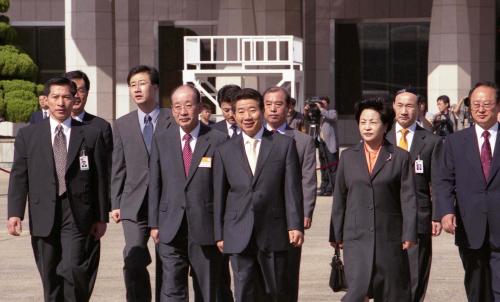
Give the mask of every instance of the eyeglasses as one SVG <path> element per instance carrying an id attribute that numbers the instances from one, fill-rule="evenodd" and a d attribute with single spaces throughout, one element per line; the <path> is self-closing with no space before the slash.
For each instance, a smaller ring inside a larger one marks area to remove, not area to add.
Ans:
<path id="1" fill-rule="evenodd" d="M 150 84 L 150 82 L 144 81 L 140 81 L 138 82 L 132 82 L 129 84 L 129 88 L 135 88 L 139 86 L 145 86 L 149 84 Z"/>
<path id="2" fill-rule="evenodd" d="M 187 111 L 191 111 L 193 110 L 195 106 L 193 104 L 189 103 L 187 104 L 177 104 L 172 107 L 172 110 L 177 113 L 181 112 L 184 108 Z"/>
<path id="3" fill-rule="evenodd" d="M 472 109 L 477 110 L 481 108 L 479 107 L 482 107 L 487 110 L 489 110 L 493 108 L 496 104 L 493 102 L 486 102 L 482 103 L 476 102 L 472 102 L 471 105 Z"/>

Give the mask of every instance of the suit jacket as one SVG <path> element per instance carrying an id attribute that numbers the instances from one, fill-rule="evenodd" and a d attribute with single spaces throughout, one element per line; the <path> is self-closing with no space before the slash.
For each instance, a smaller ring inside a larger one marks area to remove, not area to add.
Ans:
<path id="1" fill-rule="evenodd" d="M 121 218 L 137 221 L 137 215 L 144 202 L 147 202 L 147 198 L 149 179 L 149 155 L 143 139 L 142 132 L 138 118 L 137 110 L 135 110 L 116 120 L 114 128 L 114 141 L 111 178 L 111 195 L 112 209 L 120 209 Z M 155 130 L 168 128 L 171 122 L 170 118 L 171 116 L 170 109 L 162 108 L 159 114 Z"/>
<path id="2" fill-rule="evenodd" d="M 229 135 L 227 127 L 227 124 L 225 120 L 223 120 L 209 126 L 214 129 L 215 129 L 224 133 L 227 135 Z"/>
<path id="3" fill-rule="evenodd" d="M 321 112 L 322 118 L 320 129 L 321 136 L 326 145 L 329 152 L 332 153 L 336 153 L 338 150 L 339 143 L 338 145 L 337 128 L 337 114 L 336 110 L 332 109 L 328 109 Z"/>
<path id="4" fill-rule="evenodd" d="M 213 245 L 215 241 L 213 235 L 213 178 L 212 167 L 201 166 L 202 158 L 212 160 L 216 146 L 226 140 L 227 136 L 220 132 L 200 123 L 200 130 L 193 153 L 190 167 L 189 176 L 185 176 L 184 164 L 182 154 L 180 133 L 177 125 L 157 131 L 153 140 L 150 164 L 150 180 L 148 213 L 149 227 L 159 227 L 160 240 L 164 243 L 170 243 L 175 237 L 182 223 L 185 214 L 187 218 L 189 235 L 198 245 Z"/>
<path id="5" fill-rule="evenodd" d="M 83 116 L 82 122 L 85 124 L 90 125 L 97 128 L 98 129 L 102 132 L 103 139 L 105 144 L 106 150 L 108 153 L 111 160 L 111 155 L 113 148 L 113 140 L 111 127 L 110 123 L 105 120 L 104 119 L 86 112 Z"/>
<path id="6" fill-rule="evenodd" d="M 29 120 L 29 124 L 35 124 L 40 122 L 44 120 L 43 118 L 43 114 L 42 110 L 38 110 L 38 111 L 32 113 Z"/>
<path id="7" fill-rule="evenodd" d="M 214 158 L 214 223 L 215 241 L 224 240 L 224 253 L 241 253 L 248 245 L 252 236 L 259 250 L 274 252 L 287 250 L 289 246 L 288 230 L 298 230 L 303 231 L 303 203 L 299 161 L 295 144 L 292 138 L 284 135 L 273 135 L 270 131 L 264 130 L 254 176 L 252 173 L 245 153 L 242 134 L 234 136 L 229 140 L 223 143 L 217 148 Z"/>
<path id="8" fill-rule="evenodd" d="M 317 188 L 316 161 L 316 152 L 314 140 L 311 136 L 305 134 L 297 130 L 287 126 L 284 134 L 294 139 L 298 154 L 300 166 L 301 166 L 302 184 L 304 211 L 304 217 L 312 218 L 316 202 Z"/>
<path id="9" fill-rule="evenodd" d="M 50 121 L 46 119 L 37 125 L 30 125 L 20 130 L 16 136 L 14 160 L 9 182 L 8 203 L 8 217 L 19 217 L 23 220 L 26 204 L 26 196 L 29 200 L 30 228 L 32 236 L 47 237 L 52 231 L 56 215 L 57 179 L 52 147 Z M 107 222 L 109 214 L 109 188 L 106 158 L 106 153 L 101 133 L 97 130 L 72 119 L 71 133 L 68 148 L 66 172 L 65 178 L 68 198 L 77 227 L 82 233 L 87 234 L 92 224 L 98 221 Z M 87 154 L 90 168 L 86 171 L 80 170 L 80 162 L 79 157 L 82 150 Z"/>
<path id="10" fill-rule="evenodd" d="M 489 179 L 485 181 L 482 169 L 478 142 L 474 126 L 445 137 L 444 152 L 437 184 L 436 191 L 438 198 L 434 204 L 435 220 L 440 220 L 447 214 L 455 214 L 457 218 L 457 226 L 455 234 L 456 245 L 472 249 L 478 249 L 482 246 L 485 239 L 488 225 L 489 235 L 488 241 L 496 247 L 500 247 L 500 166 L 500 135 L 497 134 L 496 143 L 492 161 Z"/>
<path id="11" fill-rule="evenodd" d="M 418 221 L 418 234 L 428 234 L 432 232 L 432 204 L 431 200 L 434 201 L 438 198 L 436 197 L 437 190 L 432 191 L 432 199 L 431 196 L 431 187 L 434 187 L 438 178 L 439 163 L 441 158 L 442 148 L 442 139 L 417 125 L 409 152 L 411 157 L 411 165 L 412 171 L 415 171 L 415 161 L 419 159 L 423 161 L 424 169 L 424 174 L 418 174 L 414 173 L 415 187 L 417 199 Z M 395 128 L 393 127 L 387 136 L 387 140 L 392 144 L 397 146 Z"/>

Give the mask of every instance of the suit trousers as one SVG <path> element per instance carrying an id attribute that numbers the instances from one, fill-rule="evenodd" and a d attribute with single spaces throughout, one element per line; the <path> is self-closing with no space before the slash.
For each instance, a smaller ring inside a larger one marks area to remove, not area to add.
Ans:
<path id="1" fill-rule="evenodd" d="M 163 277 L 163 282 L 161 292 L 161 302 L 189 302 L 188 277 L 190 268 L 193 279 L 193 285 L 195 289 L 195 301 L 206 302 L 215 302 L 222 261 L 222 256 L 218 251 L 216 245 L 200 245 L 194 242 L 188 232 L 187 218 L 184 216 L 181 226 L 175 237 L 171 242 L 167 243 L 160 242 L 159 247 L 159 254 L 161 258 Z"/>
<path id="2" fill-rule="evenodd" d="M 32 236 L 31 241 L 37 267 L 41 276 L 44 293 L 44 300 L 53 302 L 66 301 L 89 301 L 91 292 L 93 288 L 99 260 L 100 252 L 100 242 L 95 240 L 92 235 L 81 233 L 74 220 L 68 198 L 58 198 L 56 202 L 56 215 L 53 228 L 51 234 L 47 237 L 38 237 Z"/>
<path id="3" fill-rule="evenodd" d="M 459 252 L 465 272 L 464 283 L 468 300 L 469 302 L 490 301 L 500 302 L 500 248 L 491 247 L 486 237 L 484 245 L 479 249 L 470 249 L 459 246 Z"/>
<path id="4" fill-rule="evenodd" d="M 150 229 L 148 226 L 148 221 L 146 215 L 147 211 L 144 205 L 139 212 L 137 221 L 126 220 L 122 220 L 122 224 L 125 238 L 125 246 L 123 251 L 124 263 L 123 271 L 126 290 L 126 297 L 128 302 L 136 302 L 151 301 L 152 297 L 150 278 L 147 267 L 152 261 L 147 245 L 150 234 Z"/>
<path id="5" fill-rule="evenodd" d="M 288 252 L 287 258 L 288 266 L 287 270 L 289 271 L 287 275 L 288 279 L 286 286 L 286 295 L 284 295 L 285 300 L 281 299 L 280 301 L 285 302 L 297 302 L 298 300 L 299 288 L 300 268 L 301 257 L 302 247 L 295 247 L 290 245 Z"/>
<path id="6" fill-rule="evenodd" d="M 337 168 L 338 158 L 339 160 L 338 152 L 333 153 L 329 151 L 327 147 L 325 142 L 321 141 L 318 148 L 319 150 L 319 154 L 320 164 L 322 168 L 321 171 L 321 183 L 320 188 L 322 192 L 333 192 L 334 187 L 335 185 L 335 181 Z"/>
<path id="7" fill-rule="evenodd" d="M 425 234 L 418 234 L 417 241 L 417 245 L 408 250 L 408 255 L 410 270 L 412 301 L 417 302 L 423 302 L 425 297 L 431 269 L 432 255 L 432 235 L 429 233 Z"/>
<path id="8" fill-rule="evenodd" d="M 248 247 L 242 253 L 236 254 L 231 254 L 230 259 L 234 277 L 235 297 L 235 302 L 262 302 L 283 301 L 286 297 L 286 282 L 288 282 L 287 273 L 287 263 L 288 259 L 287 255 L 288 251 L 270 252 L 260 251 L 254 242 L 256 241 L 252 238 Z"/>
<path id="9" fill-rule="evenodd" d="M 233 293 L 231 289 L 231 276 L 229 266 L 229 255 L 222 255 L 221 275 L 220 276 L 219 286 L 217 290 L 217 302 L 234 302 Z"/>

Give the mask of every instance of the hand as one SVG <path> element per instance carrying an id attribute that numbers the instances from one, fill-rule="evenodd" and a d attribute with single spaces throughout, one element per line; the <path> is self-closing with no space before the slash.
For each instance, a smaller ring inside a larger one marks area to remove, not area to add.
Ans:
<path id="1" fill-rule="evenodd" d="M 404 241 L 402 244 L 402 248 L 403 250 L 407 250 L 414 246 L 415 246 L 415 242 L 409 241 Z"/>
<path id="2" fill-rule="evenodd" d="M 150 233 L 150 235 L 156 245 L 157 244 L 159 243 L 159 232 L 158 228 L 151 228 Z"/>
<path id="3" fill-rule="evenodd" d="M 304 229 L 309 229 L 311 227 L 312 223 L 312 218 L 306 217 L 304 217 Z"/>
<path id="4" fill-rule="evenodd" d="M 289 232 L 288 230 L 290 243 L 295 247 L 301 247 L 304 241 L 304 237 L 303 232 L 302 232 L 298 230 L 290 230 Z"/>
<path id="5" fill-rule="evenodd" d="M 456 222 L 456 218 L 455 214 L 448 214 L 444 216 L 441 221 L 442 227 L 446 232 L 451 234 L 455 234 L 455 230 L 457 226 Z"/>
<path id="6" fill-rule="evenodd" d="M 104 222 L 96 222 L 91 226 L 90 233 L 90 234 L 94 236 L 96 240 L 98 240 L 102 237 L 103 237 L 105 233 L 107 228 L 107 224 Z"/>
<path id="7" fill-rule="evenodd" d="M 113 219 L 115 223 L 119 223 L 121 219 L 120 214 L 120 209 L 114 209 L 114 211 L 113 209 L 111 213 L 112 219 Z"/>
<path id="8" fill-rule="evenodd" d="M 20 218 L 18 217 L 10 217 L 8 220 L 7 225 L 7 229 L 9 234 L 15 236 L 19 236 L 22 232 L 22 223 Z"/>
<path id="9" fill-rule="evenodd" d="M 441 234 L 442 226 L 440 222 L 432 221 L 432 236 L 439 236 Z"/>
<path id="10" fill-rule="evenodd" d="M 308 112 L 310 108 L 309 105 L 305 105 L 304 108 L 304 112 L 307 113 Z"/>
<path id="11" fill-rule="evenodd" d="M 224 243 L 224 241 L 220 240 L 222 241 L 217 241 L 216 243 L 217 247 L 221 253 L 223 253 Z"/>
<path id="12" fill-rule="evenodd" d="M 330 242 L 331 247 L 336 248 L 343 249 L 343 241 L 339 241 L 341 242 Z"/>

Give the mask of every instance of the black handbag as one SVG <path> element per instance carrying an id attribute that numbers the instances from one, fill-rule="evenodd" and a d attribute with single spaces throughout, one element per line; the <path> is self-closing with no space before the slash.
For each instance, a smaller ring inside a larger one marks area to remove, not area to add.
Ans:
<path id="1" fill-rule="evenodd" d="M 347 290 L 347 285 L 345 277 L 344 267 L 343 263 L 341 259 L 339 248 L 335 248 L 335 253 L 332 259 L 331 264 L 331 270 L 329 284 L 330 287 L 334 292 L 345 291 Z"/>

